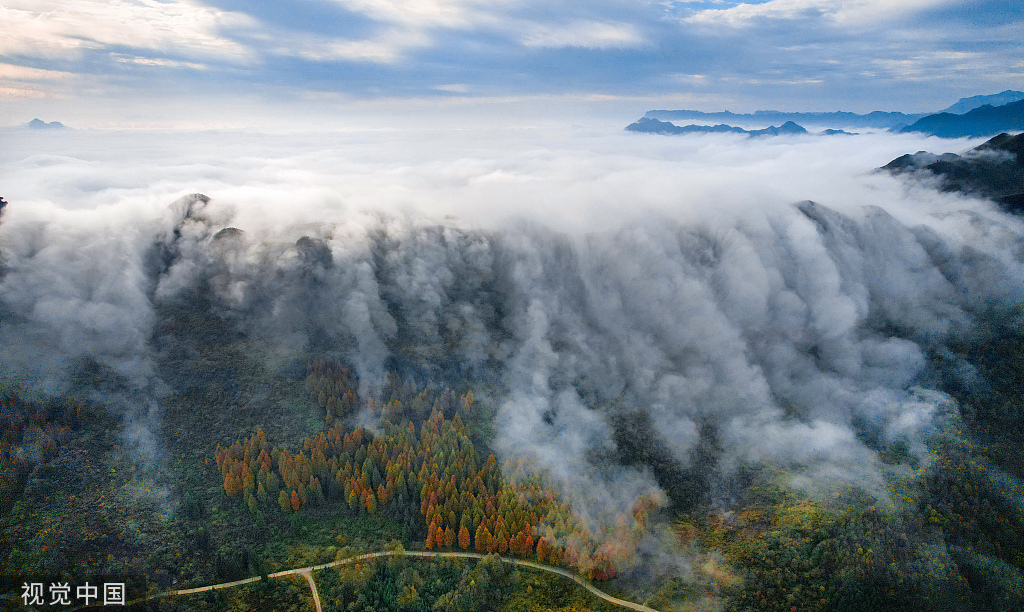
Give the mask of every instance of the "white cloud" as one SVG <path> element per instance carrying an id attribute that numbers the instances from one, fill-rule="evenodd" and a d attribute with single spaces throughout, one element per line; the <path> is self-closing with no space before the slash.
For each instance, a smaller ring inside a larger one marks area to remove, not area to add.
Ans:
<path id="1" fill-rule="evenodd" d="M 69 72 L 41 69 L 11 64 L 0 63 L 0 100 L 22 100 L 48 98 L 57 96 L 56 92 L 52 91 L 52 84 L 70 81 L 75 75 Z"/>
<path id="2" fill-rule="evenodd" d="M 906 57 L 898 58 L 881 58 L 874 60 L 874 64 L 890 75 L 905 81 L 920 81 L 949 79 L 953 74 L 970 72 L 979 73 L 995 73 L 998 69 L 998 60 L 984 53 L 978 52 L 946 51 L 934 51 L 930 52 L 916 52 Z"/>
<path id="3" fill-rule="evenodd" d="M 675 82 L 690 84 L 708 84 L 708 75 L 704 74 L 690 74 L 677 73 L 669 75 Z"/>
<path id="4" fill-rule="evenodd" d="M 29 86 L 14 87 L 0 86 L 0 100 L 17 100 L 36 99 L 52 97 L 51 93 L 45 90 Z"/>
<path id="5" fill-rule="evenodd" d="M 441 91 L 452 93 L 466 93 L 468 89 L 467 85 L 463 84 L 443 84 L 441 85 L 437 85 L 434 89 Z"/>
<path id="6" fill-rule="evenodd" d="M 824 81 L 819 78 L 781 78 L 759 77 L 748 77 L 722 76 L 719 81 L 726 82 L 733 82 L 740 83 L 744 85 L 808 85 L 819 84 Z"/>
<path id="7" fill-rule="evenodd" d="M 0 79 L 6 80 L 33 81 L 64 80 L 73 77 L 73 73 L 68 72 L 35 68 L 10 64 L 0 63 Z"/>
<path id="8" fill-rule="evenodd" d="M 385 25 L 386 29 L 380 35 L 365 39 L 350 39 L 318 37 L 306 35 L 284 37 L 285 44 L 270 45 L 272 53 L 323 62 L 336 61 L 363 61 L 389 63 L 401 60 L 409 50 L 430 46 L 436 40 L 431 31 L 437 29 L 463 29 L 485 24 L 496 24 L 499 20 L 490 10 L 507 3 L 499 1 L 457 0 L 333 0 L 345 9 L 368 17 Z M 280 43 L 281 35 L 262 37 Z"/>
<path id="9" fill-rule="evenodd" d="M 392 28 L 374 38 L 355 40 L 333 39 L 308 36 L 272 37 L 277 44 L 269 50 L 276 55 L 299 57 L 316 62 L 347 61 L 361 61 L 381 63 L 391 63 L 399 60 L 407 50 L 430 44 L 431 38 L 423 31 L 412 29 Z"/>
<path id="10" fill-rule="evenodd" d="M 487 9 L 510 4 L 512 2 L 477 0 L 334 0 L 339 4 L 350 10 L 384 22 L 406 25 L 417 28 L 439 27 L 456 28 L 463 27 L 483 21 L 494 22 L 495 18 Z"/>
<path id="11" fill-rule="evenodd" d="M 115 54 L 114 58 L 117 63 L 128 63 L 148 66 L 181 69 L 203 70 L 208 67 L 199 63 L 159 58 L 155 58 L 132 56 L 126 56 Z"/>
<path id="12" fill-rule="evenodd" d="M 0 55 L 51 58 L 78 58 L 85 50 L 124 47 L 195 58 L 213 58 L 233 62 L 245 62 L 252 59 L 253 53 L 247 47 L 222 35 L 223 30 L 253 25 L 253 20 L 244 14 L 222 11 L 187 0 L 158 1 L 154 0 L 117 0 L 109 2 L 98 0 L 8 0 L 0 10 L 0 21 L 5 34 L 0 39 Z"/>
<path id="13" fill-rule="evenodd" d="M 410 2 L 387 0 L 334 0 L 346 9 L 365 15 L 385 25 L 383 33 L 371 38 L 356 40 L 303 36 L 261 35 L 274 54 L 300 57 L 314 61 L 364 61 L 392 63 L 404 58 L 410 50 L 431 46 L 444 41 L 439 31 L 454 30 L 487 29 L 499 37 L 521 38 L 521 43 L 528 47 L 545 48 L 573 47 L 595 49 L 633 47 L 645 42 L 637 28 L 630 24 L 590 20 L 572 22 L 562 25 L 550 25 L 510 17 L 502 18 L 500 12 L 514 2 L 485 2 L 470 0 L 414 0 Z"/>
<path id="14" fill-rule="evenodd" d="M 384 30 L 375 36 L 361 39 L 352 39 L 315 35 L 304 32 L 287 32 L 268 30 L 256 34 L 255 38 L 262 42 L 266 51 L 275 55 L 297 57 L 316 62 L 354 61 L 359 62 L 393 63 L 404 58 L 410 50 L 431 46 L 435 41 L 432 30 L 468 28 L 477 24 L 497 22 L 497 18 L 483 8 L 489 3 L 469 0 L 415 0 L 405 1 L 383 0 L 334 0 L 335 3 L 350 11 L 363 15 L 383 24 Z"/>
<path id="15" fill-rule="evenodd" d="M 635 26 L 630 24 L 595 21 L 578 21 L 562 26 L 553 26 L 538 24 L 524 37 L 523 44 L 528 47 L 552 48 L 573 47 L 597 49 L 635 47 L 643 43 L 644 39 Z"/>
<path id="16" fill-rule="evenodd" d="M 759 22 L 773 20 L 822 19 L 840 24 L 860 24 L 899 16 L 903 14 L 945 4 L 949 4 L 952 0 L 771 0 L 760 4 L 750 4 L 744 3 L 725 9 L 709 9 L 701 11 L 685 20 L 690 23 L 712 25 L 725 25 L 735 27 L 743 27 Z"/>

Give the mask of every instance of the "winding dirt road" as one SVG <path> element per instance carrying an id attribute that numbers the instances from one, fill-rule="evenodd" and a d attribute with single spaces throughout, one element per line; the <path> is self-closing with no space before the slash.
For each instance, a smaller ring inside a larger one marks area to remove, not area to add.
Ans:
<path id="1" fill-rule="evenodd" d="M 479 553 L 465 552 L 386 551 L 369 553 L 328 563 L 281 571 L 269 574 L 267 578 L 278 578 L 290 576 L 301 576 L 309 583 L 317 612 L 322 612 L 319 594 L 311 572 L 379 557 L 396 556 L 435 558 L 463 558 L 484 559 L 487 555 Z M 581 577 L 567 570 L 531 561 L 506 557 L 498 557 L 502 562 L 556 574 L 572 580 L 596 596 L 610 603 L 639 612 L 658 612 L 652 608 L 640 604 L 616 598 L 598 589 Z M 241 580 L 194 588 L 164 592 L 130 602 L 129 605 L 147 600 L 182 595 L 187 595 L 234 587 L 259 581 L 261 577 L 252 577 Z M 75 610 L 90 609 L 82 607 Z"/>

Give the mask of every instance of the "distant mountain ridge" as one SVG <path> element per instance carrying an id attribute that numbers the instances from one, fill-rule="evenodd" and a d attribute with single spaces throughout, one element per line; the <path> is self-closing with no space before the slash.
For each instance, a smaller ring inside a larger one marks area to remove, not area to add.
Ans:
<path id="1" fill-rule="evenodd" d="M 945 112 L 927 116 L 900 130 L 900 133 L 919 132 L 946 138 L 991 136 L 1002 132 L 1024 130 L 1024 99 L 999 106 L 983 105 L 962 115 L 958 115 Z"/>
<path id="2" fill-rule="evenodd" d="M 751 130 L 725 124 L 720 124 L 711 126 L 693 124 L 682 126 L 678 126 L 672 123 L 644 117 L 624 129 L 628 131 L 669 135 L 674 135 L 694 133 L 734 133 L 745 134 L 751 137 L 803 134 L 809 133 L 805 128 L 793 122 L 787 122 L 778 127 L 772 126 L 763 129 Z M 829 129 L 820 133 L 820 135 L 851 135 L 843 130 L 833 130 Z"/>
<path id="3" fill-rule="evenodd" d="M 707 112 L 692 110 L 653 110 L 646 112 L 643 119 L 666 121 L 690 120 L 704 122 L 724 122 L 728 128 L 736 124 L 797 122 L 803 125 L 879 128 L 905 132 L 921 132 L 944 137 L 990 136 L 1003 132 L 1024 129 L 1024 91 L 1006 90 L 997 94 L 967 97 L 937 113 L 906 114 L 899 112 L 874 111 L 866 114 L 847 112 L 787 112 L 772 110 L 759 110 L 752 113 L 734 113 L 729 111 Z M 690 129 L 686 131 L 735 131 L 742 128 L 726 130 L 720 124 L 711 129 Z M 676 130 L 633 129 L 633 131 L 653 131 L 663 133 L 686 133 Z"/>
<path id="4" fill-rule="evenodd" d="M 940 111 L 940 113 L 963 114 L 987 104 L 993 106 L 999 106 L 1018 101 L 1024 99 L 1024 92 L 1012 90 L 1006 90 L 997 94 L 987 95 L 980 95 L 962 98 L 956 103 L 947 108 Z"/>
<path id="5" fill-rule="evenodd" d="M 732 123 L 781 123 L 791 121 L 803 124 L 838 126 L 847 127 L 898 128 L 909 125 L 927 114 L 907 114 L 896 112 L 873 111 L 867 114 L 860 114 L 849 112 L 786 112 L 771 110 L 760 110 L 753 113 L 739 114 L 726 111 L 708 113 L 694 110 L 650 110 L 643 117 L 667 121 L 683 119 L 707 121 L 722 121 Z"/>

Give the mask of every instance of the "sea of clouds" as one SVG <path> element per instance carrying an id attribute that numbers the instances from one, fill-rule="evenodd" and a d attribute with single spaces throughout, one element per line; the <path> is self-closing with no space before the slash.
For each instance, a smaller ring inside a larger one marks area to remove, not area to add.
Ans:
<path id="1" fill-rule="evenodd" d="M 121 131 L 87 130 L 42 133 L 7 127 L 0 159 L 3 195 L 10 203 L 0 225 L 3 277 L 0 281 L 0 366 L 6 376 L 51 392 L 62 391 L 75 358 L 89 356 L 124 374 L 149 401 L 126 411 L 133 438 L 144 448 L 159 448 L 152 429 L 164 388 L 148 344 L 160 304 L 186 299 L 199 283 L 208 283 L 225 315 L 252 333 L 298 350 L 314 341 L 354 367 L 367 385 L 396 368 L 421 383 L 478 378 L 497 386 L 496 448 L 508 458 L 529 458 L 563 484 L 584 514 L 626 510 L 640 493 L 659 488 L 647 467 L 595 465 L 593 457 L 614 455 L 613 415 L 641 410 L 679 466 L 688 466 L 703 423 L 714 422 L 722 452 L 717 471 L 764 461 L 799 469 L 808 485 L 856 482 L 881 491 L 877 446 L 905 439 L 914 454 L 925 457 L 924 440 L 956 407 L 939 388 L 933 363 L 972 332 L 979 317 L 1015 312 L 1024 298 L 1024 225 L 987 201 L 932 190 L 928 178 L 896 178 L 873 170 L 902 154 L 921 150 L 960 152 L 980 142 L 878 133 L 838 137 L 805 136 L 752 139 L 737 135 L 666 136 L 624 133 L 619 125 L 512 127 L 508 128 L 351 129 L 312 133 Z M 953 366 L 963 384 L 973 384 L 969 366 Z M 245 233 L 217 236 L 228 225 Z"/>

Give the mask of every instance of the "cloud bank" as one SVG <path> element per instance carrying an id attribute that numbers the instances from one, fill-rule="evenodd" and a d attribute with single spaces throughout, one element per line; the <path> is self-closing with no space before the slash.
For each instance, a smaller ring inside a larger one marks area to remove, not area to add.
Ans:
<path id="1" fill-rule="evenodd" d="M 254 22 L 243 13 L 221 11 L 190 0 L 167 2 L 141 0 L 111 3 L 86 0 L 29 2 L 13 0 L 0 9 L 0 18 L 7 27 L 8 34 L 0 44 L 0 56 L 45 56 L 61 58 L 78 57 L 89 49 L 130 48 L 161 52 L 172 49 L 187 56 L 216 58 L 233 62 L 244 61 L 251 58 L 251 52 L 242 45 L 221 35 L 222 30 L 250 26 Z"/>
<path id="2" fill-rule="evenodd" d="M 324 351 L 352 365 L 366 382 L 380 381 L 389 369 L 426 384 L 469 380 L 497 385 L 496 447 L 506 458 L 531 460 L 544 469 L 594 518 L 627 509 L 640 493 L 666 484 L 652 465 L 616 463 L 617 439 L 640 417 L 651 439 L 685 472 L 713 425 L 720 452 L 709 481 L 762 461 L 802 471 L 808 485 L 855 483 L 881 489 L 878 450 L 901 439 L 923 457 L 925 437 L 957 408 L 938 388 L 933 356 L 948 353 L 949 343 L 970 339 L 979 317 L 1014 312 L 1024 300 L 1024 227 L 989 204 L 869 171 L 903 152 L 937 147 L 914 136 L 874 134 L 846 138 L 782 137 L 753 142 L 725 135 L 673 138 L 568 128 L 556 137 L 549 131 L 349 131 L 325 135 L 228 133 L 164 134 L 78 133 L 60 136 L 18 132 L 0 170 L 12 178 L 0 238 L 7 272 L 0 283 L 4 372 L 59 392 L 75 359 L 86 356 L 108 365 L 158 402 L 160 385 L 148 343 L 159 308 L 208 287 L 219 313 L 245 330 L 293 350 Z"/>

